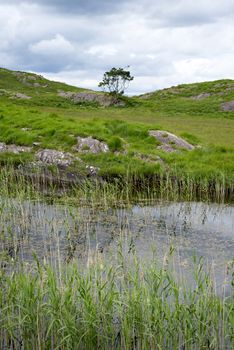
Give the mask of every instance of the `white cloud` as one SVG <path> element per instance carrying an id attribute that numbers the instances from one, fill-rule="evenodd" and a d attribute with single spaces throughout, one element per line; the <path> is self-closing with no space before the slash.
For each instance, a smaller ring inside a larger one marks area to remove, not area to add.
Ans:
<path id="1" fill-rule="evenodd" d="M 69 55 L 73 54 L 75 51 L 75 49 L 71 43 L 61 35 L 60 34 L 56 34 L 56 35 L 53 39 L 42 40 L 34 44 L 30 45 L 30 50 L 32 53 L 41 55 L 46 56 L 52 56 L 63 55 L 61 56 Z"/>
<path id="2" fill-rule="evenodd" d="M 117 54 L 118 50 L 112 45 L 93 45 L 95 46 L 91 46 L 87 51 L 86 49 L 86 53 L 93 55 L 97 55 L 98 57 L 113 56 Z"/>
<path id="3" fill-rule="evenodd" d="M 54 73 L 42 72 L 42 75 L 51 80 L 61 82 L 65 82 L 68 84 L 85 88 L 97 90 L 98 84 L 101 79 L 101 76 L 99 77 L 100 79 L 96 79 L 92 78 L 95 76 L 98 77 L 98 73 L 96 72 L 82 71 L 77 70 L 75 71 L 63 71 L 56 73 Z"/>

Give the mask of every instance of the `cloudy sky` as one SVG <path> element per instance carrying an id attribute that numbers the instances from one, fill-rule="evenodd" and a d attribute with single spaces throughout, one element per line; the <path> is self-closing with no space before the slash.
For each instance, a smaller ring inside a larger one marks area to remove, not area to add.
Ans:
<path id="1" fill-rule="evenodd" d="M 0 66 L 11 69 L 36 72 L 54 80 L 63 81 L 74 85 L 96 89 L 105 71 L 113 67 L 124 67 L 130 64 L 130 69 L 135 78 L 129 89 L 130 94 L 141 93 L 181 83 L 228 78 L 234 78 L 234 0 L 51 0 L 0 0 Z"/>

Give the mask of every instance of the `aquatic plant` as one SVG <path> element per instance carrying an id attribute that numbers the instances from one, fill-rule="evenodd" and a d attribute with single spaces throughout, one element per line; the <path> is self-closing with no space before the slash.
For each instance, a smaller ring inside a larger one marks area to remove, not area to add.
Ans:
<path id="1" fill-rule="evenodd" d="M 15 271 L 8 273 L 1 268 L 0 277 L 0 343 L 1 349 L 113 349 L 225 349 L 232 349 L 234 344 L 233 331 L 233 315 L 234 301 L 233 296 L 217 295 L 214 283 L 210 274 L 204 272 L 202 260 L 197 261 L 194 266 L 194 285 L 189 285 L 183 280 L 178 280 L 168 267 L 169 256 L 165 257 L 163 265 L 159 266 L 157 260 L 152 259 L 151 263 L 145 265 L 134 255 L 124 256 L 120 246 L 117 255 L 106 262 L 98 252 L 88 260 L 87 266 L 81 266 L 75 262 L 55 267 L 41 263 L 35 258 L 35 263 L 29 266 L 25 265 Z"/>

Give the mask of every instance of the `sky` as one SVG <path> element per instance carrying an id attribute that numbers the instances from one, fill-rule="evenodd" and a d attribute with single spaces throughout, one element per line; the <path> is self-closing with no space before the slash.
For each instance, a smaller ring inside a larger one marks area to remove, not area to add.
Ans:
<path id="1" fill-rule="evenodd" d="M 129 94 L 139 94 L 179 84 L 227 78 L 234 79 L 234 0 L 50 0 L 0 0 L 0 67 L 16 70 L 30 71 L 41 74 L 50 79 L 86 88 L 97 89 L 98 84 L 102 79 L 103 73 L 114 67 L 123 67 L 130 66 L 131 74 L 135 77 L 128 90 Z"/>

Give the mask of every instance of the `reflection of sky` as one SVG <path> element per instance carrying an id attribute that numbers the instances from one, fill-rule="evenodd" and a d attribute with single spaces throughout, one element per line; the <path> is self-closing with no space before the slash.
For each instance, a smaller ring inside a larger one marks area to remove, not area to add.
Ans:
<path id="1" fill-rule="evenodd" d="M 98 249 L 105 253 L 111 252 L 115 254 L 117 250 L 117 242 L 121 239 L 125 253 L 135 250 L 141 259 L 146 260 L 153 256 L 151 252 L 155 249 L 160 262 L 172 244 L 175 248 L 175 259 L 177 266 L 183 266 L 183 268 L 191 264 L 191 257 L 195 255 L 204 257 L 210 266 L 214 266 L 218 281 L 223 279 L 226 264 L 234 258 L 234 207 L 216 204 L 194 203 L 162 203 L 151 206 L 134 206 L 129 209 L 110 209 L 106 211 L 101 211 L 84 208 L 70 208 L 59 206 L 27 202 L 19 204 L 14 202 L 12 206 L 8 205 L 5 211 L 3 209 L 0 221 L 0 228 L 5 231 L 6 237 L 11 231 L 10 226 L 20 244 L 19 257 L 24 260 L 32 260 L 32 249 L 42 259 L 45 255 L 52 263 L 59 257 L 66 259 L 71 252 L 70 248 L 75 244 L 74 257 L 85 259 L 89 253 Z"/>
<path id="2" fill-rule="evenodd" d="M 208 233 L 216 233 L 234 240 L 234 206 L 228 206 L 215 204 L 195 203 L 173 203 L 154 207 L 133 207 L 133 215 L 157 219 L 164 220 L 167 225 L 171 226 L 175 225 L 181 227 L 187 224 L 194 230 L 201 230 Z"/>
<path id="3" fill-rule="evenodd" d="M 187 258 L 194 255 L 203 256 L 210 261 L 214 261 L 220 266 L 233 258 L 234 254 L 234 207 L 214 204 L 194 203 L 169 203 L 146 207 L 134 206 L 131 211 L 122 210 L 118 211 L 118 222 L 125 225 L 125 240 L 129 231 L 134 238 L 135 246 L 141 257 L 146 258 L 154 245 L 157 249 L 157 253 L 161 256 L 164 255 L 170 245 L 174 245 L 182 257 Z"/>

